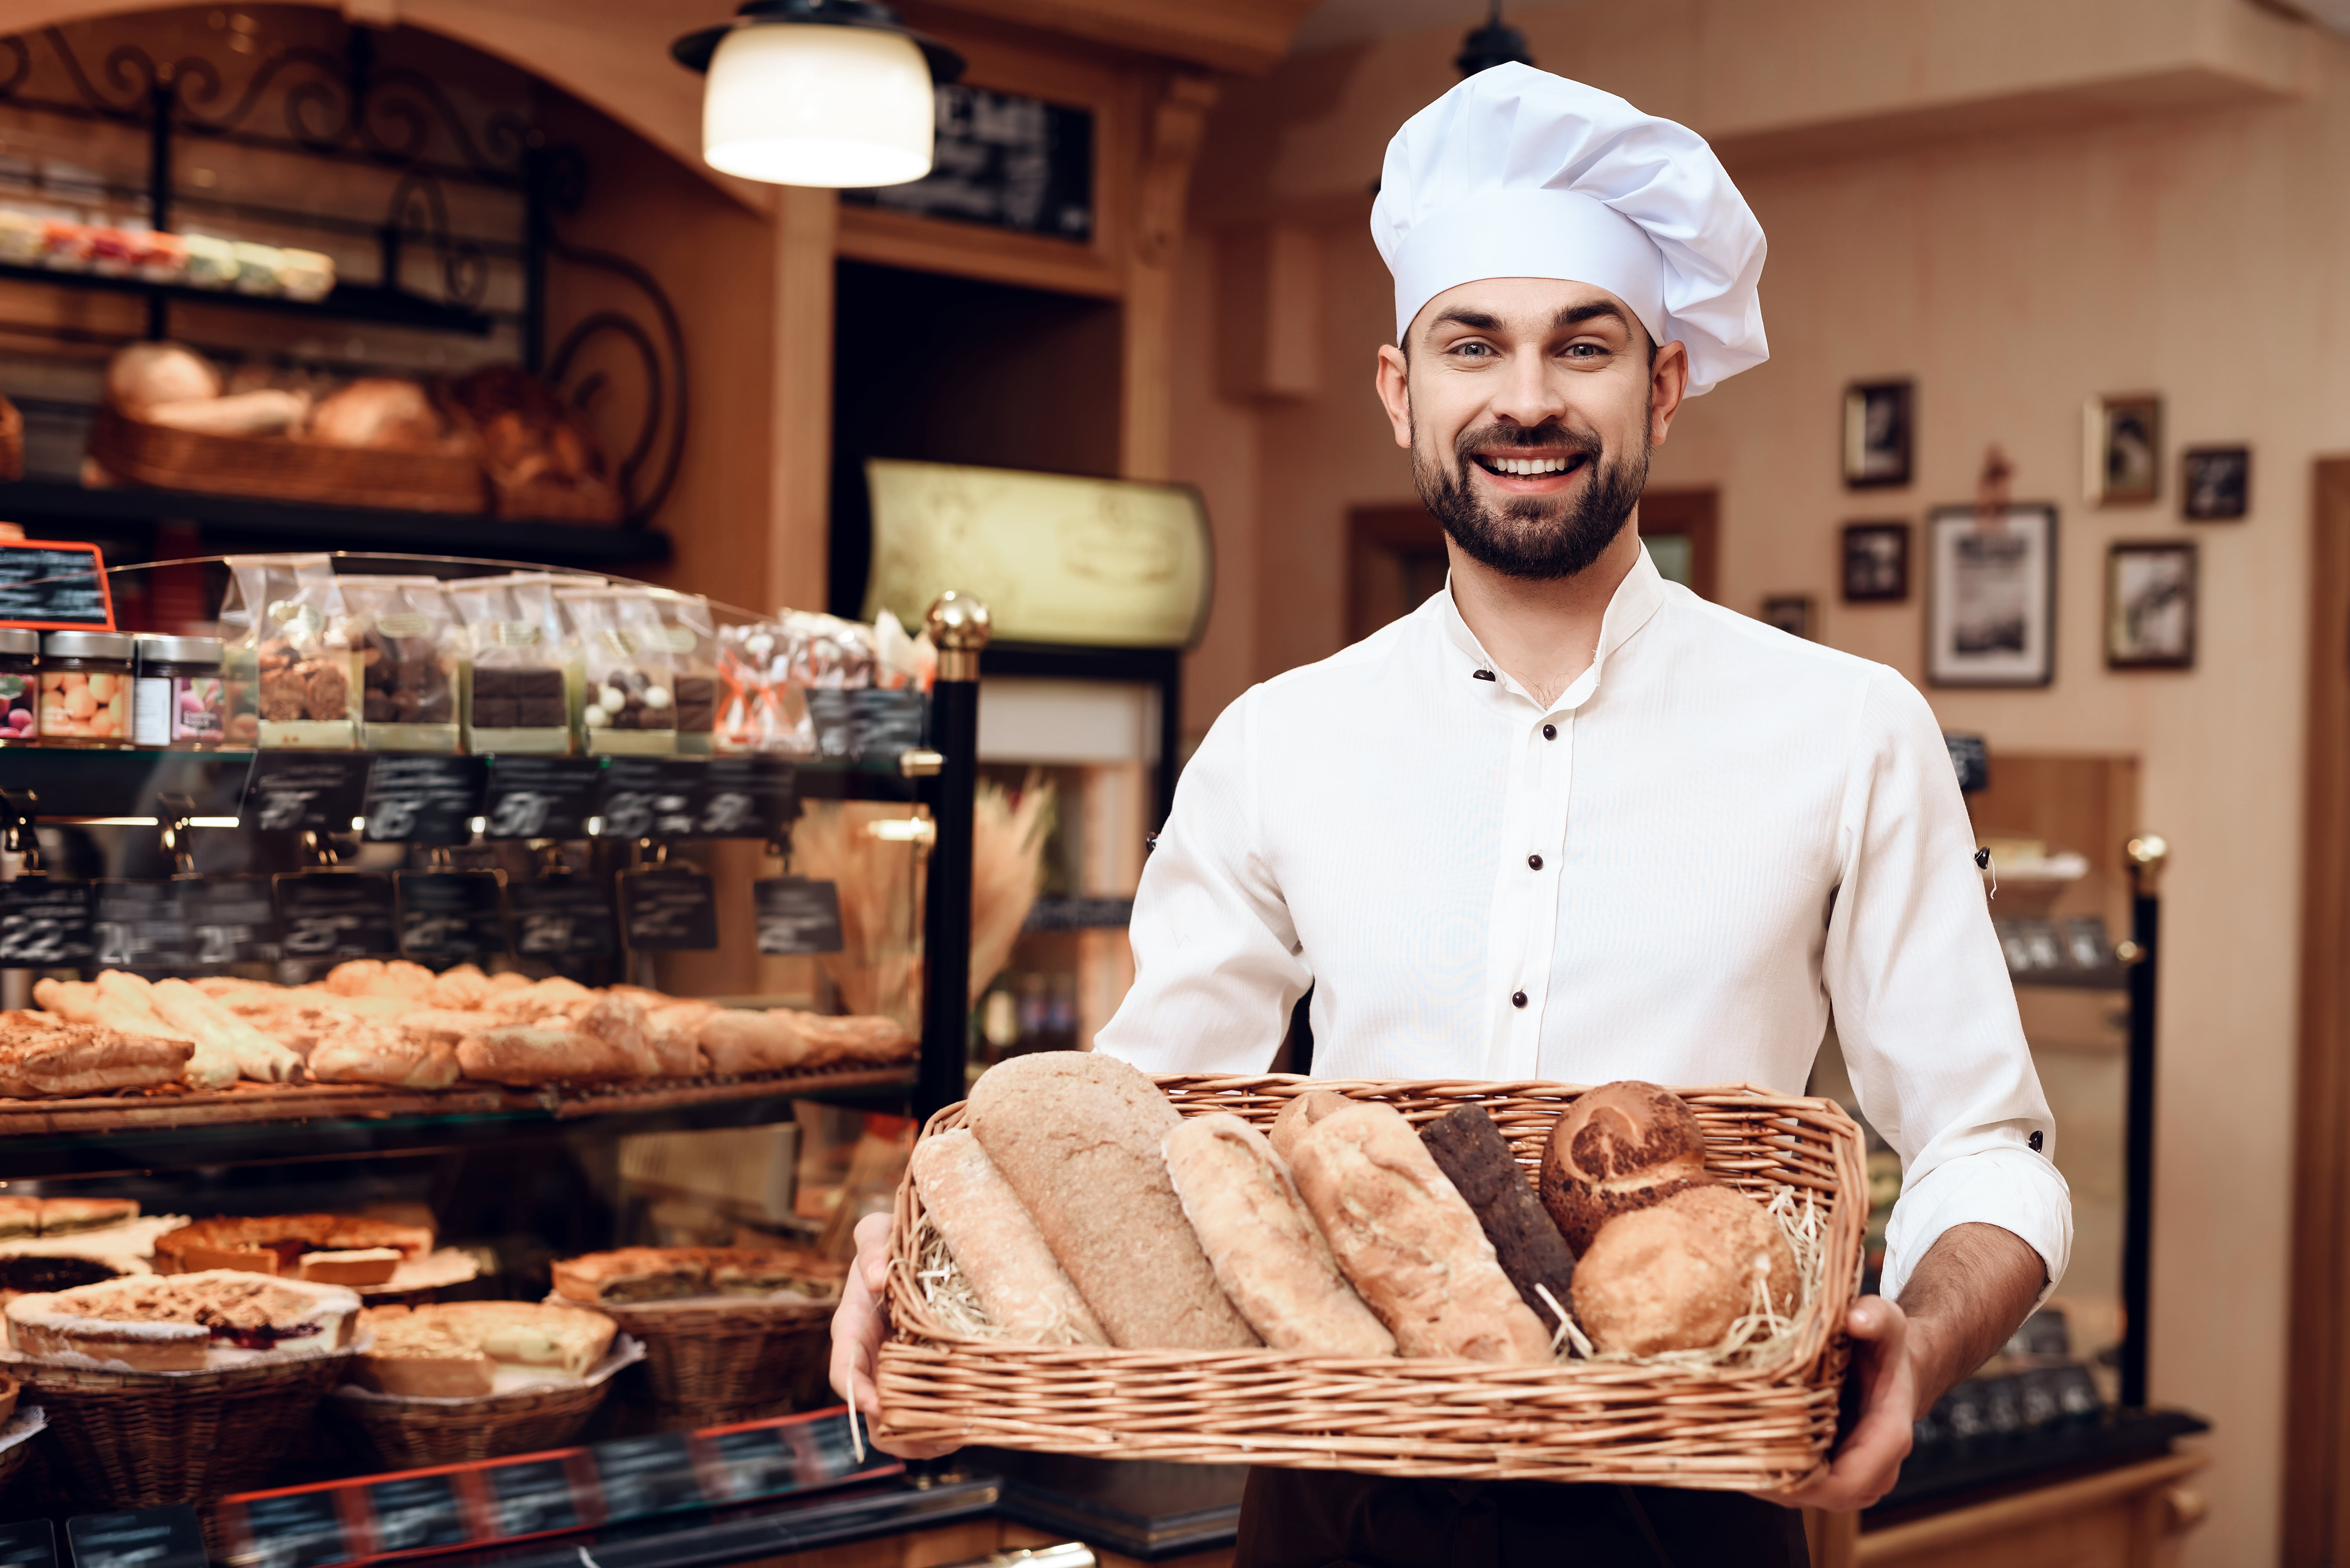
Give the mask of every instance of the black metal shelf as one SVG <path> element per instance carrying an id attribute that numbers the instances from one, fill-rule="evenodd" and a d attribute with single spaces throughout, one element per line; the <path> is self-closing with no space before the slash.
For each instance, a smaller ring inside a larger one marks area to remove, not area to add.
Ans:
<path id="1" fill-rule="evenodd" d="M 648 528 L 519 521 L 475 514 L 387 510 L 131 487 L 95 489 L 57 481 L 27 480 L 0 483 L 0 514 L 33 531 L 36 524 L 59 524 L 74 529 L 104 526 L 150 528 L 165 521 L 194 524 L 213 545 L 249 542 L 265 546 L 404 551 L 597 568 L 656 564 L 668 559 L 671 543 L 665 534 Z"/>
<path id="2" fill-rule="evenodd" d="M 0 279 L 133 296 L 153 300 L 221 306 L 321 319 L 396 326 L 486 337 L 497 323 L 494 317 L 482 311 L 443 304 L 400 289 L 339 283 L 322 300 L 311 301 L 72 270 L 0 263 Z"/>

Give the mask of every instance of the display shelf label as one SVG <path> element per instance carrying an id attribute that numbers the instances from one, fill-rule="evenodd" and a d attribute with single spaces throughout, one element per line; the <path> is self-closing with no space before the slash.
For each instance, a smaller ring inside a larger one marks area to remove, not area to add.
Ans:
<path id="1" fill-rule="evenodd" d="M 148 1510 L 75 1517 L 67 1521 L 68 1539 L 76 1568 L 207 1568 L 208 1560 L 197 1511 L 192 1507 L 182 1505 Z"/>
<path id="2" fill-rule="evenodd" d="M 697 804 L 697 837 L 774 839 L 787 829 L 798 815 L 795 804 L 795 771 L 787 761 L 761 757 L 714 757 L 701 765 L 704 774 L 703 791 Z"/>
<path id="3" fill-rule="evenodd" d="M 102 557 L 98 545 L 71 541 L 0 541 L 0 625 L 47 629 L 114 629 L 114 613 Z"/>
<path id="4" fill-rule="evenodd" d="M 706 874 L 690 870 L 654 868 L 622 873 L 619 878 L 625 939 L 629 949 L 639 950 L 709 950 L 718 946 L 717 915 L 712 877 Z"/>
<path id="5" fill-rule="evenodd" d="M 96 952 L 93 961 L 100 967 L 139 970 L 176 971 L 195 967 L 195 943 L 184 914 L 184 884 L 169 881 L 109 880 L 96 882 L 93 931 Z"/>
<path id="6" fill-rule="evenodd" d="M 464 1544 L 472 1535 L 452 1474 L 390 1478 L 366 1486 L 364 1491 L 372 1517 L 376 1550 L 382 1552 L 437 1549 Z"/>
<path id="7" fill-rule="evenodd" d="M 592 757 L 546 757 L 495 755 L 488 758 L 486 792 L 483 812 L 485 821 L 484 836 L 494 839 L 572 839 L 587 836 L 587 821 L 598 815 L 602 790 L 603 759 Z"/>
<path id="8" fill-rule="evenodd" d="M 51 880 L 44 877 L 22 877 L 0 885 L 0 967 L 44 968 L 78 967 L 89 963 L 95 953 L 93 885 L 86 882 Z"/>
<path id="9" fill-rule="evenodd" d="M 665 757 L 613 757 L 606 759 L 601 798 L 602 836 L 628 839 L 697 837 L 702 800 L 708 786 L 708 763 L 702 760 Z"/>
<path id="10" fill-rule="evenodd" d="M 593 1445 L 588 1450 L 595 1466 L 608 1521 L 641 1517 L 703 1504 L 705 1500 L 691 1449 L 683 1434 L 672 1433 L 609 1440 Z"/>
<path id="11" fill-rule="evenodd" d="M 348 870 L 279 874 L 273 878 L 283 957 L 289 960 L 339 959 L 388 956 L 397 953 L 399 932 L 394 889 L 390 878 L 381 874 Z"/>
<path id="12" fill-rule="evenodd" d="M 182 885 L 182 916 L 187 920 L 195 967 L 207 968 L 248 962 L 274 962 L 281 956 L 269 878 L 259 876 L 211 877 Z"/>
<path id="13" fill-rule="evenodd" d="M 239 808 L 240 824 L 245 828 L 281 831 L 348 832 L 365 808 L 372 758 L 362 753 L 264 750 L 255 754 Z"/>
<path id="14" fill-rule="evenodd" d="M 348 1541 L 334 1492 L 307 1490 L 249 1500 L 243 1505 L 248 1544 L 233 1558 L 238 1568 L 326 1568 L 362 1555 Z"/>
<path id="15" fill-rule="evenodd" d="M 837 885 L 834 882 L 795 877 L 761 879 L 754 883 L 757 951 L 769 956 L 816 954 L 842 951 L 844 946 Z"/>
<path id="16" fill-rule="evenodd" d="M 565 1463 L 559 1458 L 536 1461 L 490 1468 L 486 1473 L 496 1534 L 504 1538 L 570 1530 L 582 1523 Z"/>
<path id="17" fill-rule="evenodd" d="M 472 819 L 482 813 L 485 770 L 480 759 L 460 755 L 383 755 L 374 758 L 364 801 L 365 836 L 368 841 L 449 846 L 469 843 L 472 836 Z"/>
<path id="18" fill-rule="evenodd" d="M 793 1490 L 800 1484 L 800 1459 L 781 1428 L 773 1426 L 715 1433 L 710 1440 L 727 1499 L 736 1500 Z"/>
<path id="19" fill-rule="evenodd" d="M 54 1526 L 46 1518 L 0 1524 L 0 1568 L 58 1568 Z"/>
<path id="20" fill-rule="evenodd" d="M 504 890 L 510 919 L 510 947 L 517 956 L 548 961 L 609 957 L 619 950 L 618 926 L 608 889 L 599 878 L 574 876 L 509 881 Z"/>
<path id="21" fill-rule="evenodd" d="M 427 964 L 476 961 L 504 953 L 506 943 L 499 876 L 494 871 L 457 871 L 450 872 L 399 872 L 394 877 L 398 909 L 400 950 L 404 957 Z"/>

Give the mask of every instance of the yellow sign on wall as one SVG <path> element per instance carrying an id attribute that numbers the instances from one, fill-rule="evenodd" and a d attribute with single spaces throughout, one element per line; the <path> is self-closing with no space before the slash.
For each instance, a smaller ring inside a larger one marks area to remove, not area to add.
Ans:
<path id="1" fill-rule="evenodd" d="M 1212 588 L 1212 549 L 1203 504 L 1196 490 L 1184 486 L 897 460 L 868 460 L 866 469 L 872 516 L 872 562 L 862 615 L 869 620 L 886 607 L 914 630 L 935 597 L 949 587 L 975 595 L 990 607 L 995 639 L 1007 641 L 1116 647 L 1188 647 L 1205 627 Z"/>

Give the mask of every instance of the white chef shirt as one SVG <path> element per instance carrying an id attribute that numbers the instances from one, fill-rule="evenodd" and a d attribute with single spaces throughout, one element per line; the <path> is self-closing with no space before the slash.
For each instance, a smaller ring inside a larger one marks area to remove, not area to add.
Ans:
<path id="1" fill-rule="evenodd" d="M 1752 1085 L 1802 1095 L 1831 1014 L 1861 1108 L 1903 1160 L 1905 1189 L 1889 1223 L 1883 1289 L 1892 1297 L 1942 1231 L 1970 1220 L 2002 1226 L 2040 1252 L 2053 1290 L 2072 1243 L 2069 1190 L 2052 1161 L 2054 1131 L 1986 906 L 1962 797 L 1931 710 L 1899 673 L 1717 607 L 1662 578 L 1644 549 L 1607 608 L 1593 665 L 1547 708 L 1485 656 L 1446 591 L 1361 643 L 1249 690 L 1219 718 L 1184 772 L 1132 911 L 1136 983 L 1096 1046 L 1152 1072 L 1255 1074 L 1268 1069 L 1295 1001 L 1312 986 L 1313 1070 L 1321 1076 Z"/>

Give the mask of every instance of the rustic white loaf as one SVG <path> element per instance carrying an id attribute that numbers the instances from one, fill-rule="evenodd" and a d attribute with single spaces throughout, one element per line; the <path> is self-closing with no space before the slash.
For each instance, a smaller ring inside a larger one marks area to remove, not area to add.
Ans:
<path id="1" fill-rule="evenodd" d="M 959 1128 L 924 1139 L 913 1152 L 910 1168 L 925 1210 L 992 1322 L 1014 1340 L 1107 1345 L 1107 1338 L 1015 1194 L 970 1130 Z"/>

